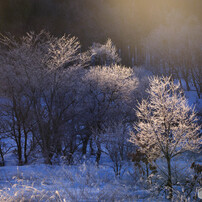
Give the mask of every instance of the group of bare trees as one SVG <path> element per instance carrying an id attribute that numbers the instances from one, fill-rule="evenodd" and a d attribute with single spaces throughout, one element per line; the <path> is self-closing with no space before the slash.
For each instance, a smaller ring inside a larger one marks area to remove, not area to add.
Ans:
<path id="1" fill-rule="evenodd" d="M 79 151 L 84 155 L 87 151 L 87 147 L 90 141 L 94 143 L 91 149 L 96 151 L 96 162 L 99 163 L 100 157 L 102 152 L 101 147 L 101 142 L 98 135 L 94 138 L 91 137 L 95 130 L 100 134 L 109 124 L 121 122 L 130 122 L 134 120 L 134 116 L 132 112 L 137 98 L 136 93 L 138 84 L 138 80 L 134 75 L 133 70 L 122 66 L 116 65 L 120 60 L 111 41 L 108 41 L 106 45 L 100 46 L 101 52 L 104 51 L 107 57 L 100 56 L 99 46 L 95 51 L 91 50 L 81 54 L 79 41 L 74 37 L 64 36 L 60 38 L 54 37 L 43 31 L 38 34 L 30 33 L 23 37 L 16 39 L 12 36 L 6 36 L 2 35 L 0 39 L 1 45 L 0 53 L 1 73 L 1 85 L 0 89 L 1 95 L 1 142 L 11 142 L 14 148 L 20 165 L 27 163 L 33 154 L 40 153 L 35 150 L 40 151 L 44 158 L 46 163 L 51 163 L 54 156 L 62 156 L 66 159 L 68 163 L 72 163 L 74 153 Z M 92 60 L 99 57 L 102 58 L 101 66 L 90 66 Z"/>

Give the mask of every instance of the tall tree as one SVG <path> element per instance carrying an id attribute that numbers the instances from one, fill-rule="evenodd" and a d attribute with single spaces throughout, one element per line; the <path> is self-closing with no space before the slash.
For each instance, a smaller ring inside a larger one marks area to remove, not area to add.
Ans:
<path id="1" fill-rule="evenodd" d="M 173 82 L 170 77 L 165 77 L 161 78 L 155 77 L 150 80 L 150 87 L 148 90 L 149 96 L 149 100 L 144 100 L 139 104 L 137 112 L 138 121 L 135 125 L 136 132 L 132 132 L 131 135 L 130 141 L 135 144 L 139 147 L 141 152 L 147 155 L 149 161 L 152 161 L 161 158 L 165 159 L 167 163 L 167 181 L 166 185 L 169 190 L 169 198 L 172 198 L 173 194 L 172 173 L 172 168 L 171 163 L 173 158 L 187 151 L 198 151 L 202 139 L 199 135 L 200 126 L 198 126 L 196 122 L 197 120 L 196 114 L 188 104 L 183 94 L 180 90 L 180 85 Z"/>

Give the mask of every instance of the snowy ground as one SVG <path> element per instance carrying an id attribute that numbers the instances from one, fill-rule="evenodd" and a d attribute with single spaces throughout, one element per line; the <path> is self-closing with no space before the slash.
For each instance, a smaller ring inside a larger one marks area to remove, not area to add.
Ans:
<path id="1" fill-rule="evenodd" d="M 120 178 L 115 177 L 113 170 L 108 163 L 106 158 L 104 158 L 99 168 L 92 163 L 84 163 L 80 165 L 70 166 L 65 165 L 63 166 L 50 166 L 42 164 L 22 166 L 16 166 L 16 162 L 9 161 L 9 159 L 6 159 L 6 167 L 0 167 L 0 201 L 76 201 L 167 201 L 162 198 L 156 198 L 151 191 L 148 191 L 148 186 L 147 188 L 140 177 L 135 174 L 134 168 L 131 164 L 125 171 Z M 173 163 L 173 167 L 181 167 L 182 173 L 186 176 L 192 162 L 196 160 L 196 159 L 189 156 L 184 158 L 180 157 Z M 195 105 L 198 112 L 202 112 L 202 99 L 199 99 L 194 91 L 185 92 L 187 98 L 190 105 Z M 202 164 L 202 158 L 197 158 L 198 163 Z"/>
<path id="2" fill-rule="evenodd" d="M 19 201 L 24 198 L 24 202 L 31 198 L 34 201 L 109 201 L 141 201 L 148 197 L 149 193 L 147 190 L 137 187 L 131 176 L 127 175 L 121 179 L 115 178 L 112 170 L 107 167 L 101 166 L 98 169 L 96 166 L 83 164 L 80 166 L 58 166 L 36 165 L 24 166 L 20 167 L 14 166 L 9 166 L 0 168 L 0 201 Z"/>
<path id="3" fill-rule="evenodd" d="M 18 166 L 6 166 L 0 168 L 0 201 L 75 201 L 166 201 L 163 195 L 156 197 L 151 187 L 149 190 L 145 183 L 144 179 L 141 178 L 133 166 L 126 170 L 124 174 L 120 177 L 115 177 L 112 168 L 106 165 L 96 166 L 92 163 L 84 163 L 80 165 L 70 166 L 65 165 L 61 166 L 53 165 L 55 166 L 50 166 L 42 164 L 38 165 Z M 178 158 L 173 164 L 173 168 L 177 166 L 182 168 L 180 170 L 183 178 L 189 173 L 191 161 L 197 160 L 195 154 L 192 158 L 186 156 Z M 201 164 L 202 163 L 202 159 L 198 156 L 197 158 Z M 159 163 L 160 167 L 161 163 Z"/>
<path id="4" fill-rule="evenodd" d="M 188 100 L 188 102 L 190 106 L 194 106 L 195 105 L 197 110 L 202 110 L 202 98 L 199 99 L 198 96 L 195 91 L 185 91 L 185 95 Z"/>

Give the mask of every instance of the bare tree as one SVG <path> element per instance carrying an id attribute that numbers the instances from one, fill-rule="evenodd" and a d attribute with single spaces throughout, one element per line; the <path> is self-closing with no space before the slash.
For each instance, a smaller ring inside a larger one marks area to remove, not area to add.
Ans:
<path id="1" fill-rule="evenodd" d="M 1 107 L 3 119 L 2 118 L 3 124 L 4 134 L 13 139 L 16 144 L 16 148 L 18 159 L 20 165 L 27 163 L 27 159 L 32 149 L 31 144 L 28 150 L 28 141 L 30 144 L 34 142 L 33 141 L 31 129 L 34 123 L 31 108 L 32 110 L 32 100 L 29 99 L 29 91 L 27 83 L 26 74 L 28 70 L 33 63 L 32 56 L 28 54 L 28 44 L 24 43 L 18 44 L 16 40 L 13 37 L 1 36 L 1 52 L 0 56 L 1 68 L 1 98 L 5 98 L 1 103 Z"/>

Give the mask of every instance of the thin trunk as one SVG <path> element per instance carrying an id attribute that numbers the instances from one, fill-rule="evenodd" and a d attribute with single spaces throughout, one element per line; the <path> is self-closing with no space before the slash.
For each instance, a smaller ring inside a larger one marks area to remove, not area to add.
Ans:
<path id="1" fill-rule="evenodd" d="M 46 136 L 48 135 L 43 134 L 42 136 L 43 138 L 43 155 L 45 160 L 45 164 L 49 164 L 52 165 L 51 159 L 52 159 L 51 151 L 50 147 L 51 149 L 50 139 Z"/>
<path id="2" fill-rule="evenodd" d="M 82 142 L 83 142 L 82 150 L 82 154 L 85 155 L 87 152 L 87 146 L 89 138 L 87 137 L 86 136 Z"/>
<path id="3" fill-rule="evenodd" d="M 99 142 L 96 143 L 97 147 L 96 158 L 96 163 L 99 167 L 99 164 L 101 156 L 101 146 Z"/>
<path id="4" fill-rule="evenodd" d="M 168 156 L 167 158 L 167 162 L 168 170 L 168 178 L 167 183 L 169 194 L 169 199 L 171 200 L 173 196 L 172 183 L 171 167 L 171 160 Z"/>
<path id="5" fill-rule="evenodd" d="M 0 147 L 0 153 L 2 161 L 1 165 L 0 166 L 5 166 L 5 162 L 3 152 L 1 146 Z"/>
<path id="6" fill-rule="evenodd" d="M 185 81 L 186 85 L 187 92 L 188 91 L 190 91 L 189 78 L 189 73 L 187 69 L 186 68 L 185 66 L 183 70 L 182 68 L 182 75 Z"/>
<path id="7" fill-rule="evenodd" d="M 146 168 L 147 180 L 149 176 L 149 168 L 147 162 L 146 164 Z"/>
<path id="8" fill-rule="evenodd" d="M 24 164 L 27 164 L 27 155 L 28 157 L 27 152 L 27 146 L 28 136 L 28 132 L 26 131 L 24 123 L 23 122 L 23 126 L 24 138 Z"/>
<path id="9" fill-rule="evenodd" d="M 197 94 L 200 100 L 200 93 L 201 89 L 198 89 L 198 88 L 195 77 L 193 70 L 191 69 L 192 76 L 194 87 L 196 88 Z"/>
<path id="10" fill-rule="evenodd" d="M 22 158 L 21 144 L 20 142 L 17 149 L 18 155 L 18 159 L 19 165 L 23 165 Z"/>
<path id="11" fill-rule="evenodd" d="M 190 88 L 188 78 L 185 78 L 186 85 L 187 91 L 190 91 Z"/>
<path id="12" fill-rule="evenodd" d="M 18 155 L 19 165 L 23 165 L 22 158 L 22 152 L 21 137 L 21 129 L 19 125 L 18 128 L 18 140 L 17 151 Z"/>
<path id="13" fill-rule="evenodd" d="M 24 146 L 24 163 L 27 164 L 27 134 L 24 130 L 25 141 Z"/>
<path id="14" fill-rule="evenodd" d="M 90 151 L 91 155 L 94 155 L 93 142 L 92 138 L 90 138 L 90 149 L 91 153 Z"/>
<path id="15" fill-rule="evenodd" d="M 97 130 L 98 133 L 96 139 L 97 152 L 96 153 L 96 163 L 98 167 L 99 165 L 99 164 L 101 156 L 102 151 L 101 150 L 100 137 L 99 136 L 101 129 L 101 122 L 99 121 L 97 122 L 97 126 L 98 132 Z"/>

